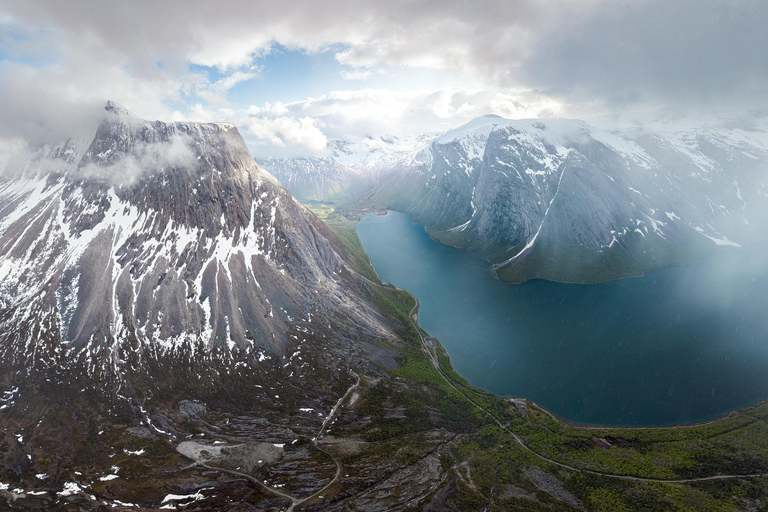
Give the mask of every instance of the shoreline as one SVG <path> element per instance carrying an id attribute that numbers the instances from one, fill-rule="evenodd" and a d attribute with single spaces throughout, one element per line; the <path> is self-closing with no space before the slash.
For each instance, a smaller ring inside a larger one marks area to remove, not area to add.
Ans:
<path id="1" fill-rule="evenodd" d="M 550 416 L 553 420 L 562 425 L 577 429 L 618 430 L 630 431 L 637 430 L 689 429 L 718 423 L 732 418 L 751 410 L 762 406 L 768 403 L 768 398 L 764 398 L 748 406 L 736 409 L 732 409 L 725 413 L 712 418 L 689 423 L 680 423 L 665 425 L 615 426 L 603 424 L 596 424 L 582 423 L 564 419 L 558 416 L 554 413 L 546 408 L 531 400 L 523 397 L 507 397 L 493 394 L 496 396 L 509 401 L 525 401 Z"/>
<path id="2" fill-rule="evenodd" d="M 622 430 L 626 431 L 639 430 L 686 429 L 709 425 L 721 422 L 768 403 L 768 397 L 759 400 L 747 406 L 733 409 L 713 417 L 688 423 L 676 423 L 665 425 L 639 425 L 635 426 L 585 423 L 564 419 L 548 409 L 529 399 L 515 396 L 497 394 L 474 385 L 466 381 L 469 385 L 481 392 L 486 393 L 507 401 L 522 400 L 545 413 L 560 425 L 582 430 L 590 429 L 605 430 Z M 411 292 L 388 283 L 389 285 L 406 292 L 416 301 L 416 307 L 412 314 L 416 329 L 422 329 L 418 323 L 419 301 Z M 464 379 L 453 367 L 450 356 L 437 337 L 428 335 L 436 340 L 448 358 L 451 370 Z M 378 216 L 386 216 L 391 210 L 366 210 L 364 214 L 371 213 Z M 557 283 L 582 285 L 599 284 L 603 282 L 588 283 L 552 281 Z M 647 276 L 644 274 L 639 276 L 626 276 L 619 279 L 613 279 L 606 282 Z M 449 246 L 442 241 L 433 237 L 427 233 L 432 239 Z M 671 266 L 681 266 L 681 263 L 659 267 L 664 268 Z M 354 223 L 355 227 L 362 218 L 362 215 Z M 503 283 L 512 285 L 521 283 L 510 283 L 499 280 Z M 527 281 L 538 279 L 550 281 L 542 278 L 532 278 Z M 420 226 L 416 221 L 411 217 L 411 221 Z M 648 272 L 656 271 L 660 269 L 653 269 Z M 482 261 L 488 261 L 478 257 Z"/>
<path id="3" fill-rule="evenodd" d="M 763 398 L 749 406 L 730 410 L 725 413 L 709 419 L 688 423 L 679 423 L 667 425 L 614 426 L 603 424 L 596 424 L 582 423 L 564 419 L 548 409 L 533 401 L 524 397 L 500 395 L 476 386 L 467 381 L 470 386 L 482 392 L 509 402 L 521 401 L 540 410 L 549 416 L 558 424 L 576 429 L 619 430 L 629 431 L 636 430 L 689 429 L 718 423 L 734 417 L 745 412 L 759 407 L 768 404 L 768 398 Z M 410 315 L 416 329 L 429 333 L 421 327 L 418 321 L 420 302 L 410 291 L 400 288 L 394 287 L 409 294 L 416 303 Z M 447 358 L 451 370 L 457 375 L 466 380 L 453 366 L 451 362 L 451 357 L 438 338 L 430 335 L 429 337 L 435 340 L 436 346 L 432 350 L 436 351 L 439 345 Z"/>
<path id="4" fill-rule="evenodd" d="M 435 235 L 424 225 L 420 224 L 414 220 L 412 215 L 408 213 L 388 209 L 384 210 L 378 209 L 363 209 L 364 214 L 372 213 L 377 216 L 385 216 L 390 212 L 394 212 L 401 213 L 410 217 L 412 223 L 422 227 L 431 239 L 443 245 L 467 252 L 482 262 L 490 266 L 490 271 L 499 282 L 510 285 L 521 285 L 533 281 L 539 280 L 561 284 L 578 285 L 591 285 L 602 284 L 629 279 L 633 279 L 646 277 L 649 273 L 666 268 L 688 265 L 689 263 L 671 263 L 656 267 L 647 269 L 636 275 L 628 275 L 612 278 L 594 281 L 572 281 L 552 279 L 538 276 L 533 276 L 521 281 L 506 281 L 501 279 L 496 270 L 495 263 L 481 256 L 474 252 L 462 247 L 448 243 Z M 362 218 L 360 216 L 354 224 L 356 225 Z M 698 257 L 696 262 L 690 264 L 701 261 L 702 257 Z"/>
<path id="5" fill-rule="evenodd" d="M 463 392 L 457 388 L 448 380 L 440 366 L 436 352 L 439 342 L 435 337 L 435 347 L 431 350 L 421 333 L 421 329 L 418 325 L 418 311 L 420 304 L 417 298 L 404 289 L 396 288 L 409 294 L 415 300 L 415 305 L 409 314 L 410 320 L 420 339 L 422 347 L 429 355 L 436 370 L 448 385 L 464 396 L 472 404 L 490 417 L 497 425 L 508 433 L 521 447 L 542 460 L 568 470 L 574 471 L 584 474 L 589 474 L 607 478 L 640 482 L 678 484 L 708 481 L 767 477 L 768 473 L 728 474 L 718 474 L 700 477 L 671 479 L 648 477 L 641 477 L 622 474 L 610 473 L 578 467 L 551 458 L 538 452 L 526 444 L 520 436 L 511 430 L 509 426 L 501 423 L 498 418 L 475 402 Z M 458 375 L 450 363 L 450 358 L 443 348 L 451 370 Z M 567 428 L 578 429 L 580 428 L 566 423 L 559 423 Z M 557 423 L 559 419 L 545 409 L 541 409 L 547 414 L 551 416 Z M 673 427 L 646 427 L 648 430 Z M 694 427 L 698 424 L 690 424 L 677 427 Z M 708 423 L 716 423 L 726 418 L 712 420 Z M 535 404 L 527 399 L 521 399 L 528 404 Z M 755 407 L 767 401 L 765 400 L 751 407 Z M 737 413 L 729 413 L 729 417 Z"/>

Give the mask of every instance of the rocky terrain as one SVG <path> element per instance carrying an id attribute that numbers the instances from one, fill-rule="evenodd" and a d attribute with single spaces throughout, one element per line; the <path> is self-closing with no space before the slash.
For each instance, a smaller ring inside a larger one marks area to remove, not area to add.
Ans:
<path id="1" fill-rule="evenodd" d="M 111 106 L 90 145 L 71 141 L 57 148 L 43 148 L 0 185 L 0 293 L 4 297 L 0 343 L 6 359 L 27 367 L 36 364 L 59 365 L 67 359 L 110 359 L 120 372 L 124 342 L 132 355 L 178 348 L 208 351 L 216 347 L 233 356 L 251 357 L 285 349 L 288 325 L 303 320 L 327 323 L 345 315 L 353 316 L 356 327 L 373 334 L 385 329 L 338 277 L 346 267 L 322 234 L 328 230 L 252 160 L 236 129 L 228 125 L 145 122 Z M 11 335 L 25 331 L 25 338 Z"/>
<path id="2" fill-rule="evenodd" d="M 319 411 L 307 417 L 306 437 L 319 427 L 317 414 L 353 381 L 350 364 L 374 370 L 395 364 L 393 351 L 365 343 L 375 339 L 399 343 L 392 327 L 370 302 L 369 283 L 355 274 L 331 246 L 329 230 L 253 161 L 236 129 L 230 125 L 150 122 L 138 119 L 111 102 L 91 142 L 71 140 L 52 148 L 46 147 L 4 169 L 0 189 L 0 347 L 6 420 L 42 443 L 25 457 L 8 459 L 4 470 L 25 482 L 34 466 L 41 484 L 65 486 L 61 497 L 68 496 L 63 478 L 74 479 L 71 464 L 80 464 L 77 442 L 101 443 L 95 432 L 104 432 L 115 417 L 143 430 L 125 430 L 121 435 L 176 437 L 173 414 L 185 419 L 199 409 L 192 405 L 188 415 L 178 401 L 213 397 L 228 402 L 227 413 L 256 407 L 259 417 L 245 420 L 236 432 L 274 437 L 281 430 L 270 427 L 270 415 L 287 420 L 287 411 Z M 177 404 L 171 416 L 152 419 L 144 406 L 156 400 Z M 57 414 L 68 418 L 61 426 Z M 22 434 L 14 445 L 22 448 Z M 57 441 L 62 449 L 50 452 Z"/>

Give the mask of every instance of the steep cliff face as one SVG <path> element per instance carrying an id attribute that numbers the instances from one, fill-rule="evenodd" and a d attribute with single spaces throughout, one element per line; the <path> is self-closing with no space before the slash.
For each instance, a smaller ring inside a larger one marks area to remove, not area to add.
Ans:
<path id="1" fill-rule="evenodd" d="M 54 366 L 70 359 L 85 360 L 91 367 L 108 361 L 120 371 L 127 349 L 134 356 L 181 351 L 206 353 L 216 349 L 234 358 L 259 358 L 265 352 L 281 352 L 288 340 L 287 331 L 298 324 L 328 326 L 338 320 L 371 333 L 386 331 L 349 282 L 339 279 L 350 272 L 323 235 L 325 227 L 253 160 L 235 127 L 219 124 L 147 122 L 136 118 L 112 103 L 91 142 L 69 141 L 56 148 L 44 148 L 27 161 L 7 170 L 0 184 L 0 350 L 3 358 L 28 367 L 37 363 Z"/>
<path id="2" fill-rule="evenodd" d="M 341 481 L 337 458 L 317 441 L 344 422 L 359 436 L 361 429 L 378 430 L 369 413 L 357 415 L 351 407 L 372 389 L 400 379 L 389 372 L 403 362 L 403 353 L 422 354 L 408 314 L 414 304 L 406 293 L 367 281 L 348 266 L 338 254 L 349 257 L 345 243 L 256 164 L 234 126 L 218 124 L 147 122 L 110 103 L 92 141 L 71 140 L 5 166 L 0 177 L 0 499 L 12 509 L 91 510 L 126 508 L 148 510 L 190 505 L 199 510 L 223 510 L 242 499 L 248 510 L 286 509 L 318 494 L 315 505 L 326 509 L 338 503 L 326 490 L 342 484 L 341 496 L 368 486 L 371 472 L 391 466 L 367 461 L 352 484 Z M 211 453 L 225 456 L 214 461 L 219 468 L 200 471 Z M 420 417 L 440 419 L 440 415 L 418 406 Z M 400 384 L 397 393 L 424 395 Z M 419 422 L 419 431 L 434 428 L 431 422 Z M 210 502 L 202 489 L 220 498 Z M 422 483 L 409 496 L 424 493 Z M 451 403 L 438 396 L 428 402 Z"/>
<path id="3" fill-rule="evenodd" d="M 501 277 L 514 281 L 540 276 L 568 280 L 608 279 L 636 274 L 721 245 L 740 246 L 761 235 L 758 222 L 767 207 L 764 195 L 768 149 L 755 134 L 733 129 L 668 130 L 644 131 L 621 135 L 605 132 L 577 120 L 513 121 L 487 115 L 438 138 L 418 158 L 404 163 L 369 194 L 370 204 L 406 211 L 434 235 L 449 244 L 472 249 L 494 262 Z M 615 267 L 601 274 L 607 264 Z"/>

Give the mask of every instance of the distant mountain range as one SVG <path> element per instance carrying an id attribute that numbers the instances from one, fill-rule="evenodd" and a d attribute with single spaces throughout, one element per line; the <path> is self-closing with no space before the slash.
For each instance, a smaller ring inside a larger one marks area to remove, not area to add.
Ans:
<path id="1" fill-rule="evenodd" d="M 363 171 L 366 175 L 378 175 L 388 172 L 396 165 L 404 161 L 408 161 L 412 159 L 440 133 L 430 132 L 418 135 L 400 137 L 392 135 L 375 138 L 369 136 L 361 141 L 354 142 L 346 140 L 334 140 L 329 142 L 328 147 L 332 158 L 343 165 Z"/>
<path id="2" fill-rule="evenodd" d="M 302 201 L 343 201 L 365 190 L 374 184 L 373 177 L 358 170 L 342 165 L 330 157 L 309 157 L 301 158 L 256 160 L 258 164 L 265 168 L 286 188 L 298 199 Z"/>
<path id="3" fill-rule="evenodd" d="M 712 118 L 703 123 L 692 123 L 677 115 L 658 116 L 656 122 L 611 133 L 576 120 L 508 120 L 495 116 L 484 116 L 440 136 L 398 160 L 393 157 L 387 160 L 389 166 L 361 201 L 370 208 L 388 208 L 409 213 L 435 237 L 451 245 L 467 248 L 492 261 L 501 279 L 516 282 L 536 277 L 565 281 L 595 282 L 633 275 L 671 263 L 686 262 L 720 246 L 739 247 L 764 238 L 768 196 L 768 118 L 760 113 L 734 119 Z"/>
<path id="4" fill-rule="evenodd" d="M 392 136 L 375 138 L 371 137 L 355 142 L 343 139 L 332 140 L 328 144 L 329 156 L 317 157 L 257 159 L 257 162 L 277 178 L 279 182 L 301 201 L 320 201 L 343 202 L 351 199 L 375 185 L 381 175 L 385 174 L 400 162 L 408 160 L 418 153 L 437 134 L 426 134 L 415 137 L 398 137 Z"/>

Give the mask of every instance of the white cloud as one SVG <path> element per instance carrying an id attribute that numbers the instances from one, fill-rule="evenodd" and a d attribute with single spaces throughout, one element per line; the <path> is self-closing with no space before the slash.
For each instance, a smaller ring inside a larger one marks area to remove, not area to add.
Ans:
<path id="1" fill-rule="evenodd" d="M 372 76 L 373 72 L 371 69 L 354 69 L 352 70 L 342 70 L 340 73 L 341 77 L 347 80 L 359 80 L 363 81 L 366 80 Z"/>
<path id="2" fill-rule="evenodd" d="M 251 146 L 267 145 L 276 148 L 276 152 L 285 155 L 308 154 L 320 154 L 324 152 L 328 141 L 321 128 L 318 120 L 310 117 L 278 117 L 274 118 L 262 117 L 249 117 L 243 121 L 247 131 L 244 135 L 251 139 Z"/>
<path id="3" fill-rule="evenodd" d="M 166 75 L 137 76 L 118 64 L 104 65 L 102 59 L 94 59 L 87 54 L 76 55 L 66 54 L 60 63 L 41 67 L 9 61 L 0 61 L 0 96 L 4 99 L 0 104 L 0 137 L 22 137 L 34 146 L 43 143 L 56 143 L 70 136 L 86 138 L 93 135 L 106 98 L 119 98 L 121 102 L 135 111 L 152 118 L 165 118 L 171 113 L 161 100 L 174 97 L 180 89 L 182 81 Z"/>
<path id="4" fill-rule="evenodd" d="M 237 84 L 243 82 L 247 81 L 259 76 L 258 72 L 252 72 L 237 71 L 219 80 L 213 84 L 211 88 L 221 93 L 226 93 Z"/>
<path id="5" fill-rule="evenodd" d="M 100 165 L 95 162 L 91 162 L 77 169 L 77 176 L 85 178 L 94 177 L 108 180 L 117 186 L 129 185 L 149 170 L 175 166 L 182 168 L 192 168 L 196 160 L 192 150 L 192 143 L 187 135 L 177 134 L 168 141 L 163 143 L 141 144 L 136 146 L 124 157 L 109 165 Z"/>
<path id="6" fill-rule="evenodd" d="M 273 117 L 286 115 L 290 112 L 287 107 L 280 101 L 272 103 L 266 102 L 264 107 L 259 107 L 255 105 L 251 105 L 248 109 L 248 114 L 252 116 L 262 116 Z"/>
<path id="7" fill-rule="evenodd" d="M 246 109 L 209 109 L 199 104 L 193 108 L 193 118 L 204 121 L 226 121 L 242 128 L 242 133 L 254 154 L 261 157 L 317 155 L 322 154 L 329 139 L 344 138 L 358 140 L 366 136 L 421 134 L 427 132 L 448 130 L 481 115 L 491 113 L 514 118 L 549 117 L 563 114 L 563 105 L 526 89 L 504 94 L 491 90 L 470 90 L 458 88 L 447 88 L 434 90 L 399 92 L 377 89 L 332 91 L 325 95 L 289 103 L 265 103 L 263 107 L 252 105 Z"/>
<path id="8" fill-rule="evenodd" d="M 256 57 L 268 53 L 274 44 L 314 52 L 341 46 L 336 55 L 339 62 L 354 68 L 370 68 L 385 64 L 469 71 L 507 80 L 510 69 L 520 64 L 536 41 L 559 19 L 573 20 L 578 12 L 589 12 L 603 0 L 554 0 L 544 4 L 536 0 L 477 0 L 471 3 L 460 0 L 439 0 L 382 2 L 378 0 L 339 0 L 332 2 L 296 0 L 282 2 L 222 0 L 212 3 L 206 0 L 167 1 L 137 0 L 130 2 L 104 1 L 97 10 L 87 0 L 74 0 L 65 3 L 57 0 L 6 0 L 0 8 L 0 13 L 33 31 L 47 27 L 61 33 L 65 44 L 79 46 L 87 39 L 116 55 L 117 61 L 137 68 L 152 69 L 159 60 L 169 69 L 182 67 L 187 63 L 216 67 L 226 71 L 241 70 L 251 65 Z M 362 77 L 365 71 L 349 71 L 350 76 Z"/>
<path id="9" fill-rule="evenodd" d="M 15 158 L 15 157 L 23 152 L 27 152 L 28 146 L 24 139 L 17 137 L 10 137 L 8 138 L 0 138 L 0 175 L 2 175 L 5 170 L 7 164 Z"/>
<path id="10" fill-rule="evenodd" d="M 441 129 L 490 111 L 510 117 L 569 115 L 597 107 L 695 99 L 703 103 L 741 97 L 763 101 L 768 84 L 768 64 L 763 55 L 768 36 L 761 24 L 768 12 L 768 3 L 751 0 L 704 0 L 612 2 L 605 0 L 421 0 L 355 0 L 319 1 L 169 0 L 102 1 L 96 10 L 90 0 L 4 0 L 0 6 L 0 50 L 18 62 L 0 61 L 0 138 L 20 137 L 34 144 L 86 129 L 105 99 L 114 99 L 146 118 L 177 119 L 189 117 L 236 122 L 256 140 L 271 141 L 285 149 L 297 144 L 315 150 L 324 136 Z M 434 69 L 472 79 L 477 89 L 442 89 L 434 84 L 399 84 L 397 92 L 372 89 L 332 92 L 297 102 L 263 104 L 250 109 L 230 103 L 229 93 L 236 84 L 256 78 L 261 70 L 253 68 L 256 60 L 278 44 L 290 50 L 334 52 L 342 78 L 372 84 L 379 70 L 405 67 Z M 190 65 L 216 66 L 223 78 L 212 83 L 205 74 L 190 72 Z"/>
<path id="11" fill-rule="evenodd" d="M 457 88 L 447 88 L 434 90 L 396 92 L 380 89 L 368 89 L 357 91 L 334 91 L 318 98 L 310 98 L 282 106 L 290 112 L 311 116 L 322 120 L 330 137 L 348 137 L 358 135 L 376 135 L 404 133 L 417 133 L 451 128 L 484 114 L 495 113 L 508 117 L 535 117 L 543 110 L 562 112 L 562 106 L 550 99 L 540 97 L 531 91 L 521 90 L 513 94 L 500 94 L 492 90 L 472 90 Z"/>

